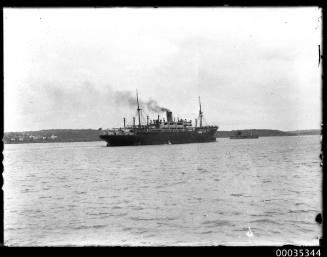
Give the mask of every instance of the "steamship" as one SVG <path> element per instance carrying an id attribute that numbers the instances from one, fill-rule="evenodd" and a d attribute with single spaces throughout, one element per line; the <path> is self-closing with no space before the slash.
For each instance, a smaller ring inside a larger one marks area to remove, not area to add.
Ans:
<path id="1" fill-rule="evenodd" d="M 126 125 L 126 118 L 123 119 L 124 123 L 123 127 L 104 130 L 101 130 L 100 138 L 107 142 L 107 146 L 123 146 L 146 145 L 171 144 L 197 143 L 208 142 L 215 142 L 218 126 L 202 126 L 203 113 L 201 107 L 200 96 L 199 99 L 199 127 L 197 124 L 197 119 L 195 119 L 195 126 L 192 126 L 192 120 L 180 119 L 173 119 L 172 112 L 166 109 L 166 119 L 161 119 L 159 114 L 157 119 L 149 120 L 149 116 L 147 116 L 146 124 L 141 124 L 141 110 L 138 99 L 138 95 L 136 92 L 137 107 L 138 125 L 135 124 L 135 117 L 133 117 L 133 125 Z"/>

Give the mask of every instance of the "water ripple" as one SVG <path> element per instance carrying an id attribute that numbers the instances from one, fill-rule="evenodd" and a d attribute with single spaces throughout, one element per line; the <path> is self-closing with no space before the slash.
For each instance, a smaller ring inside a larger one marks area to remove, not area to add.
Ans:
<path id="1" fill-rule="evenodd" d="M 108 148 L 101 142 L 5 145 L 4 153 L 4 207 L 5 243 L 19 245 L 74 245 L 78 244 L 109 245 L 172 244 L 193 245 L 250 243 L 246 233 L 250 225 L 253 230 L 254 236 L 251 240 L 256 244 L 271 242 L 283 240 L 295 244 L 302 242 L 310 242 L 322 232 L 314 220 L 317 213 L 321 211 L 321 171 L 319 155 L 321 150 L 319 137 L 308 136 L 304 137 L 267 137 L 256 140 L 242 140 L 218 139 L 216 143 Z"/>

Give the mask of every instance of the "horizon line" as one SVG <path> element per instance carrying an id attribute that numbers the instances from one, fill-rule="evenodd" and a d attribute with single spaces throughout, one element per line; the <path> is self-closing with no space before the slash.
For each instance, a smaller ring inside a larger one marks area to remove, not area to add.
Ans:
<path id="1" fill-rule="evenodd" d="M 106 130 L 102 128 L 51 128 L 49 129 L 30 130 L 12 131 L 3 131 L 3 133 L 13 133 L 30 132 L 34 132 L 48 130 L 101 130 Z M 241 128 L 241 129 L 219 130 L 216 132 L 223 131 L 228 131 L 247 130 L 277 130 L 285 132 L 294 131 L 299 131 L 318 130 L 322 131 L 322 128 L 318 128 L 302 129 L 298 129 L 286 130 L 270 128 Z"/>

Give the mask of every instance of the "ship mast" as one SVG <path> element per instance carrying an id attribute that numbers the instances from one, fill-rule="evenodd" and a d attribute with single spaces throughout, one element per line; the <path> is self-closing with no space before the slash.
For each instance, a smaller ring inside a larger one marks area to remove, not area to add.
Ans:
<path id="1" fill-rule="evenodd" d="M 137 103 L 137 109 L 138 117 L 139 125 L 139 129 L 141 127 L 140 116 L 140 109 L 141 111 L 139 104 L 138 96 L 138 92 L 136 88 Z"/>
<path id="2" fill-rule="evenodd" d="M 199 106 L 200 108 L 199 113 L 200 123 L 200 127 L 202 127 L 202 120 L 203 114 L 201 108 L 200 95 L 199 98 Z"/>

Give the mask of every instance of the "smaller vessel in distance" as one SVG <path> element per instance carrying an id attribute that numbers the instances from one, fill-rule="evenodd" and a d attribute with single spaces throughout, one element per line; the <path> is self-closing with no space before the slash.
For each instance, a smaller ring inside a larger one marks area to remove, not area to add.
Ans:
<path id="1" fill-rule="evenodd" d="M 148 115 L 145 124 L 141 124 L 141 109 L 139 104 L 138 95 L 136 95 L 137 105 L 138 125 L 135 124 L 135 117 L 133 117 L 133 125 L 126 125 L 124 117 L 124 126 L 120 128 L 107 129 L 102 131 L 100 135 L 101 139 L 107 142 L 107 146 L 128 146 L 139 145 L 178 144 L 190 143 L 211 142 L 216 142 L 216 133 L 218 129 L 218 126 L 203 126 L 202 122 L 203 114 L 199 97 L 199 101 L 200 108 L 199 113 L 199 126 L 197 123 L 197 119 L 195 119 L 195 126 L 192 126 L 192 120 L 173 118 L 171 111 L 166 110 L 166 119 L 160 119 L 159 114 L 157 119 L 150 120 Z"/>
<path id="2" fill-rule="evenodd" d="M 259 136 L 254 134 L 253 135 L 252 129 L 250 133 L 251 134 L 245 134 L 240 131 L 236 131 L 236 134 L 231 136 L 230 135 L 230 139 L 255 139 L 259 138 Z"/>

